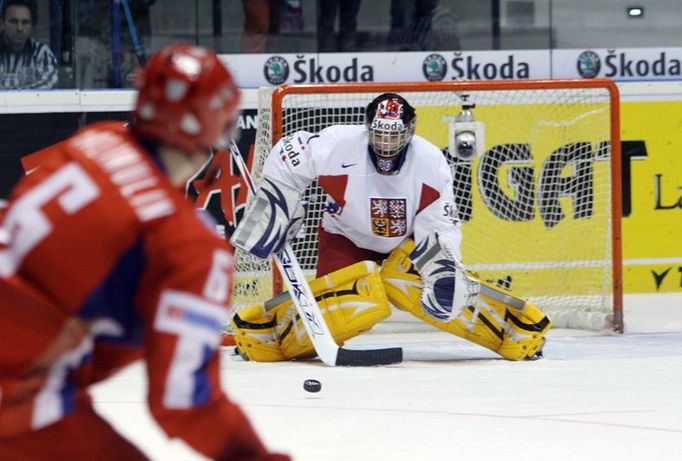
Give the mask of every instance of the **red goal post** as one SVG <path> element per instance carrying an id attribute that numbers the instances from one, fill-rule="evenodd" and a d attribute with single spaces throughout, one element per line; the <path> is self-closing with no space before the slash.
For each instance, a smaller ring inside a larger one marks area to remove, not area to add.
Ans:
<path id="1" fill-rule="evenodd" d="M 366 105 L 377 95 L 388 91 L 403 95 L 418 111 L 416 133 L 440 147 L 452 166 L 455 196 L 462 226 L 464 263 L 483 278 L 493 280 L 512 278 L 512 290 L 536 302 L 561 327 L 623 331 L 621 231 L 621 168 L 618 88 L 607 79 L 571 80 L 476 81 L 307 85 L 287 85 L 259 90 L 259 121 L 252 165 L 257 180 L 263 163 L 277 139 L 299 130 L 315 132 L 333 124 L 362 124 Z M 265 300 L 273 295 L 273 267 L 240 251 L 236 252 L 235 309 Z M 316 233 L 326 196 L 315 183 L 304 194 L 310 205 L 307 220 L 291 244 L 303 269 L 312 277 L 317 260 Z M 484 126 L 484 152 L 479 158 L 464 160 L 450 153 L 454 119 L 465 105 L 473 105 L 472 114 Z"/>

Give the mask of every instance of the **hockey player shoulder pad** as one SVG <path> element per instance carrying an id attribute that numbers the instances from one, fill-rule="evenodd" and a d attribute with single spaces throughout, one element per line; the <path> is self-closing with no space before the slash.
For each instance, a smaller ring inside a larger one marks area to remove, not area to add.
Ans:
<path id="1" fill-rule="evenodd" d="M 279 252 L 289 238 L 296 234 L 302 223 L 305 216 L 305 205 L 300 201 L 301 191 L 278 180 L 265 176 L 262 180 L 255 196 L 249 201 L 243 218 L 231 238 L 231 243 L 236 247 L 247 251 L 256 256 L 264 259 Z"/>
<path id="2" fill-rule="evenodd" d="M 390 315 L 390 308 L 381 280 L 378 267 L 374 262 L 362 261 L 311 281 L 310 286 L 332 335 L 337 343 L 341 345 L 347 340 L 369 330 Z M 239 312 L 233 319 L 232 326 L 236 334 L 235 339 L 242 357 L 255 361 L 277 361 L 313 357 L 315 353 L 314 348 L 297 313 L 288 294 L 281 294 L 262 305 L 253 306 Z"/>

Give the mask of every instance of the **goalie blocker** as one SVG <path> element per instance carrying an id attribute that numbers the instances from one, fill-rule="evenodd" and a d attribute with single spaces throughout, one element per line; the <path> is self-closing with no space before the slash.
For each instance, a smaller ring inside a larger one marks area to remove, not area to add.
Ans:
<path id="1" fill-rule="evenodd" d="M 247 251 L 260 258 L 264 259 L 279 252 L 288 240 L 294 236 L 302 224 L 305 217 L 306 203 L 300 201 L 301 192 L 275 179 L 264 177 L 254 199 L 250 202 L 244 214 L 245 217 L 232 235 L 231 242 L 234 246 Z"/>

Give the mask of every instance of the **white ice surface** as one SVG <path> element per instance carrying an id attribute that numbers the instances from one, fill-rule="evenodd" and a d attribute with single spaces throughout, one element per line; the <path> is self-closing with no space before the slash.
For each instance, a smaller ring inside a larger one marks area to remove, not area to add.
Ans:
<path id="1" fill-rule="evenodd" d="M 403 345 L 406 359 L 401 365 L 365 368 L 333 368 L 316 361 L 268 364 L 246 363 L 231 355 L 231 348 L 224 348 L 222 370 L 225 388 L 230 396 L 242 405 L 269 448 L 288 453 L 300 461 L 355 460 L 682 460 L 682 295 L 627 295 L 625 302 L 626 333 L 621 335 L 570 330 L 551 330 L 543 360 L 533 362 L 510 362 L 497 358 L 494 354 L 444 333 L 374 333 L 358 338 L 348 346 L 378 345 Z M 146 383 L 142 366 L 134 365 L 92 390 L 97 410 L 155 460 L 204 460 L 179 441 L 169 442 L 149 415 L 145 402 Z M 305 393 L 301 384 L 309 377 L 322 382 L 320 394 Z"/>

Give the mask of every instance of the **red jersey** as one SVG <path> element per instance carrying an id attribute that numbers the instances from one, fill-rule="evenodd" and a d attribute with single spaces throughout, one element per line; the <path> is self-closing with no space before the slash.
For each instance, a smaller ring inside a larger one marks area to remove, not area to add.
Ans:
<path id="1" fill-rule="evenodd" d="M 22 179 L 12 194 L 0 225 L 0 396 L 0 440 L 45 428 L 90 402 L 86 388 L 139 357 L 146 359 L 151 413 L 170 437 L 180 437 L 206 456 L 229 458 L 231 450 L 245 450 L 258 455 L 265 451 L 240 409 L 228 400 L 220 386 L 218 349 L 221 330 L 228 320 L 228 306 L 233 262 L 225 242 L 198 218 L 197 212 L 170 183 L 155 159 L 131 133 L 118 123 L 106 122 L 92 126 L 43 152 L 41 167 Z"/>

